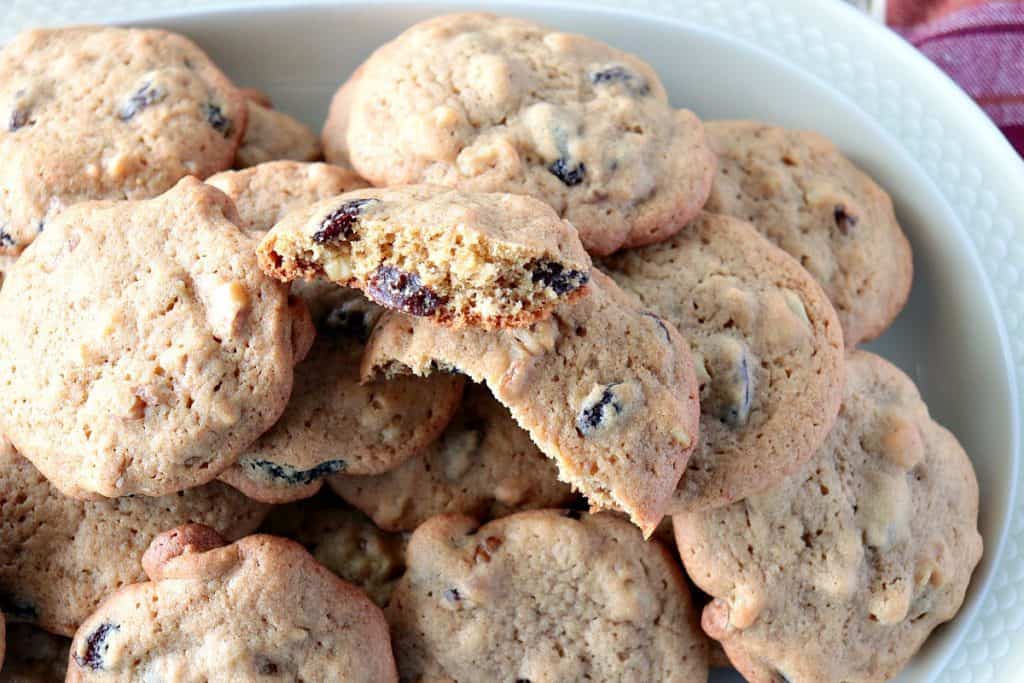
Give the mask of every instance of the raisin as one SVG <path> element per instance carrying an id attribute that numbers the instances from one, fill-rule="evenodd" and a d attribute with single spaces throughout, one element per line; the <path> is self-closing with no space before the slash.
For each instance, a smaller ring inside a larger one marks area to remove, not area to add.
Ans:
<path id="1" fill-rule="evenodd" d="M 342 336 L 357 339 L 362 342 L 367 341 L 371 329 L 364 310 L 350 310 L 342 306 L 334 309 L 328 314 L 324 321 L 324 325 L 329 332 Z"/>
<path id="2" fill-rule="evenodd" d="M 597 430 L 608 418 L 612 413 L 617 414 L 622 413 L 622 406 L 615 399 L 613 389 L 618 384 L 610 384 L 604 387 L 597 401 L 583 408 L 577 418 L 577 429 L 584 437 Z"/>
<path id="3" fill-rule="evenodd" d="M 833 217 L 838 228 L 843 235 L 849 234 L 850 230 L 856 226 L 858 222 L 858 217 L 852 214 L 848 213 L 844 205 L 839 204 L 834 207 Z"/>
<path id="4" fill-rule="evenodd" d="M 633 94 L 639 96 L 647 96 L 650 92 L 650 88 L 646 80 L 638 76 L 621 65 L 612 65 L 603 69 L 591 73 L 590 78 L 593 85 L 600 85 L 614 83 L 624 83 Z"/>
<path id="5" fill-rule="evenodd" d="M 585 165 L 582 163 L 574 164 L 566 158 L 559 158 L 548 167 L 549 171 L 563 182 L 567 186 L 574 186 L 582 182 L 585 176 Z"/>
<path id="6" fill-rule="evenodd" d="M 366 291 L 370 298 L 381 305 L 408 313 L 415 316 L 431 316 L 445 300 L 423 285 L 419 277 L 415 274 L 404 272 L 392 266 L 380 265 L 371 278 Z"/>
<path id="7" fill-rule="evenodd" d="M 532 266 L 532 279 L 534 283 L 540 282 L 546 286 L 552 288 L 557 295 L 563 295 L 580 288 L 589 281 L 589 275 L 580 271 L 567 269 L 560 263 L 549 261 L 544 261 Z"/>
<path id="8" fill-rule="evenodd" d="M 658 325 L 665 338 L 666 341 L 671 341 L 671 336 L 669 331 L 664 321 L 660 317 L 653 313 L 649 312 L 642 312 L 642 316 L 648 317 L 654 320 Z"/>
<path id="9" fill-rule="evenodd" d="M 85 655 L 80 657 L 76 652 L 74 658 L 78 666 L 95 670 L 103 669 L 103 657 L 109 647 L 107 640 L 112 633 L 121 630 L 118 625 L 107 622 L 100 625 L 87 637 Z"/>
<path id="10" fill-rule="evenodd" d="M 366 205 L 376 203 L 380 200 L 369 198 L 349 201 L 344 203 L 325 217 L 319 230 L 313 234 L 313 241 L 319 244 L 328 244 L 340 240 L 349 240 L 356 236 L 352 228 Z"/>
<path id="11" fill-rule="evenodd" d="M 0 247 L 12 247 L 16 245 L 16 242 L 12 235 L 2 228 L 0 228 Z"/>
<path id="12" fill-rule="evenodd" d="M 578 521 L 582 518 L 583 511 L 576 509 L 569 509 L 564 511 L 564 516 L 570 519 Z"/>
<path id="13" fill-rule="evenodd" d="M 345 461 L 340 459 L 327 461 L 307 470 L 299 470 L 295 468 L 265 460 L 243 460 L 243 464 L 251 469 L 275 480 L 279 480 L 288 485 L 306 485 L 324 477 L 344 470 L 346 466 Z"/>
<path id="14" fill-rule="evenodd" d="M 735 428 L 744 426 L 747 422 L 752 401 L 752 391 L 747 356 L 744 354 L 733 376 L 725 379 L 730 382 L 725 392 L 728 399 L 722 406 L 719 412 L 719 418 L 728 425 Z"/>
<path id="15" fill-rule="evenodd" d="M 21 598 L 7 594 L 0 593 L 0 611 L 9 618 L 18 621 L 35 622 L 38 618 L 38 614 L 37 610 L 33 604 Z"/>
<path id="16" fill-rule="evenodd" d="M 457 588 L 450 588 L 445 590 L 443 595 L 446 600 L 452 603 L 457 603 L 461 601 L 461 595 Z"/>
<path id="17" fill-rule="evenodd" d="M 257 674 L 262 675 L 274 675 L 279 672 L 279 668 L 277 664 L 268 657 L 264 655 L 257 655 L 254 659 L 254 667 Z"/>
<path id="18" fill-rule="evenodd" d="M 203 112 L 208 123 L 213 129 L 222 134 L 225 138 L 230 137 L 233 127 L 232 121 L 225 116 L 220 106 L 211 103 L 203 104 Z"/>
<path id="19" fill-rule="evenodd" d="M 16 108 L 11 113 L 9 121 L 9 129 L 11 132 L 16 131 L 30 123 L 30 111 L 22 108 Z"/>
<path id="20" fill-rule="evenodd" d="M 151 82 L 147 81 L 134 93 L 130 97 L 126 103 L 122 106 L 118 112 L 118 118 L 122 121 L 127 121 L 131 119 L 142 110 L 163 100 L 166 95 L 166 91 L 159 87 L 153 88 Z"/>

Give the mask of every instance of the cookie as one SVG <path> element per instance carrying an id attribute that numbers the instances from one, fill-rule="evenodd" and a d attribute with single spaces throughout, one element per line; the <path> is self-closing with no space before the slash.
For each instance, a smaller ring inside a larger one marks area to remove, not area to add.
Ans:
<path id="1" fill-rule="evenodd" d="M 243 170 L 222 172 L 208 178 L 206 182 L 221 190 L 234 202 L 241 220 L 240 226 L 244 231 L 257 238 L 261 238 L 290 212 L 310 205 L 318 201 L 354 190 L 366 187 L 367 183 L 353 172 L 332 165 L 320 163 L 306 163 L 285 160 L 263 163 Z"/>
<path id="2" fill-rule="evenodd" d="M 110 596 L 79 629 L 72 643 L 67 681 L 169 679 L 184 672 L 193 680 L 259 680 L 272 675 L 287 680 L 337 680 L 367 683 L 397 681 L 387 625 L 380 610 L 356 588 L 336 577 L 295 542 L 267 535 L 252 535 L 228 546 L 211 528 L 193 524 L 168 531 L 153 541 L 142 561 L 150 581 L 125 587 Z"/>
<path id="3" fill-rule="evenodd" d="M 270 508 L 248 499 L 224 484 L 213 483 L 164 497 L 125 497 L 114 500 L 82 501 L 63 496 L 33 466 L 0 437 L 0 606 L 11 621 L 29 622 L 47 630 L 69 637 L 107 594 L 124 585 L 146 579 L 138 564 L 149 542 L 162 531 L 187 522 L 200 522 L 215 528 L 229 539 L 237 539 L 256 530 Z"/>
<path id="4" fill-rule="evenodd" d="M 206 483 L 235 462 L 243 450 L 277 421 L 291 393 L 293 366 L 311 339 L 310 323 L 302 303 L 290 301 L 285 287 L 259 272 L 252 241 L 237 228 L 234 206 L 220 191 L 187 177 L 170 191 L 153 200 L 82 203 L 65 210 L 18 260 L 0 295 L 0 429 L 66 496 L 162 495 Z"/>
<path id="5" fill-rule="evenodd" d="M 844 344 L 836 313 L 819 286 L 799 264 L 760 235 L 751 225 L 728 217 L 705 213 L 666 242 L 616 253 L 602 264 L 620 286 L 638 296 L 644 306 L 675 326 L 689 340 L 700 386 L 701 423 L 699 441 L 676 493 L 672 509 L 680 512 L 721 506 L 772 487 L 813 455 L 833 425 L 842 396 Z"/>
<path id="6" fill-rule="evenodd" d="M 962 603 L 970 577 L 982 553 L 982 540 L 978 530 L 978 487 L 971 463 L 953 435 L 932 420 L 911 379 L 883 359 L 865 352 L 854 352 L 847 360 L 846 388 L 839 417 L 825 444 L 802 469 L 773 490 L 717 510 L 673 516 L 679 548 L 690 578 L 715 599 L 703 610 L 703 630 L 721 642 L 733 665 L 752 683 L 847 681 L 851 683 L 888 680 L 896 676 L 936 626 L 952 618 Z"/>
<path id="7" fill-rule="evenodd" d="M 307 283 L 301 292 L 308 304 L 319 331 L 308 357 L 295 368 L 294 389 L 285 411 L 274 426 L 243 452 L 237 464 L 221 474 L 221 479 L 256 499 L 277 504 L 315 495 L 328 475 L 341 472 L 357 475 L 374 475 L 393 469 L 438 438 L 458 408 L 464 379 L 447 373 L 428 377 L 402 377 L 361 383 L 360 365 L 367 338 L 382 309 L 367 300 L 356 290 L 341 288 L 328 283 Z"/>
<path id="8" fill-rule="evenodd" d="M 246 87 L 241 87 L 239 90 L 247 102 L 253 102 L 265 108 L 273 109 L 274 106 L 271 97 L 265 92 L 256 88 Z"/>
<path id="9" fill-rule="evenodd" d="M 2 661 L 3 667 L 0 678 L 11 683 L 64 683 L 69 655 L 70 639 L 52 634 L 30 625 L 14 623 L 7 626 L 8 656 Z M 4 646 L 0 641 L 0 652 Z"/>
<path id="10" fill-rule="evenodd" d="M 641 59 L 584 36 L 560 33 L 525 20 L 474 13 L 445 15 L 419 23 L 376 51 L 357 71 L 357 87 L 341 90 L 323 130 L 329 162 L 336 160 L 337 140 L 343 134 L 353 168 L 377 187 L 430 182 L 476 192 L 507 192 L 532 196 L 547 203 L 579 229 L 582 242 L 590 253 L 601 256 L 625 247 L 657 242 L 676 232 L 699 211 L 709 192 L 715 161 L 698 118 L 689 111 L 673 109 L 655 71 Z"/>
<path id="11" fill-rule="evenodd" d="M 443 324 L 494 327 L 522 326 L 544 317 L 558 302 L 574 300 L 585 291 L 591 264 L 572 225 L 560 219 L 548 205 L 528 197 L 496 193 L 471 193 L 430 186 L 411 186 L 402 188 L 357 190 L 290 213 L 260 242 L 260 264 L 265 272 L 281 280 L 324 278 L 342 286 L 358 288 L 378 304 Z"/>
<path id="12" fill-rule="evenodd" d="M 558 480 L 557 467 L 533 444 L 528 433 L 516 424 L 505 407 L 496 401 L 485 387 L 473 384 L 467 387 L 459 411 L 438 440 L 395 469 L 376 476 L 334 475 L 328 481 L 332 489 L 348 502 L 368 514 L 379 527 L 392 531 L 411 531 L 432 516 L 444 513 L 460 513 L 483 520 L 504 516 L 519 510 L 566 506 L 575 499 L 571 487 Z"/>
<path id="13" fill-rule="evenodd" d="M 0 253 L 0 288 L 2 288 L 6 275 L 14 265 L 18 257 Z"/>
<path id="14" fill-rule="evenodd" d="M 91 199 L 143 199 L 158 196 L 189 174 L 202 178 L 231 167 L 248 119 L 244 96 L 194 43 L 182 36 L 159 30 L 100 27 L 34 29 L 19 34 L 0 51 L 0 117 L 5 123 L 0 130 L 0 253 L 18 254 L 68 205 Z"/>
<path id="15" fill-rule="evenodd" d="M 557 462 L 560 478 L 587 496 L 592 507 L 622 510 L 649 536 L 662 518 L 698 438 L 698 387 L 686 342 L 674 327 L 639 307 L 638 302 L 595 268 L 588 293 L 573 304 L 558 305 L 550 317 L 527 328 L 496 331 L 445 328 L 424 320 L 393 313 L 380 320 L 372 335 L 363 362 L 364 376 L 431 373 L 455 368 L 488 387 L 545 454 Z"/>
<path id="16" fill-rule="evenodd" d="M 387 608 L 400 674 L 403 680 L 512 681 L 596 681 L 705 683 L 708 673 L 706 650 L 680 569 L 659 542 L 645 542 L 637 529 L 611 514 L 583 515 L 548 510 L 521 513 L 480 526 L 471 518 L 455 515 L 436 516 L 412 533 L 407 553 L 408 567 Z"/>
<path id="17" fill-rule="evenodd" d="M 235 158 L 234 164 L 236 168 L 243 169 L 276 160 L 314 161 L 322 157 L 318 137 L 306 126 L 296 119 L 283 112 L 277 111 L 254 100 L 247 100 L 248 124 Z"/>
<path id="18" fill-rule="evenodd" d="M 275 507 L 264 526 L 266 533 L 283 536 L 300 543 L 322 564 L 341 578 L 360 588 L 380 607 L 387 606 L 397 581 L 405 571 L 405 555 L 406 537 L 400 534 L 383 531 L 359 511 L 346 505 L 333 496 L 328 495 L 297 503 Z"/>
<path id="19" fill-rule="evenodd" d="M 837 310 L 848 348 L 876 337 L 886 329 L 903 307 L 909 294 L 913 272 L 911 248 L 896 219 L 890 197 L 875 182 L 855 166 L 828 140 L 814 132 L 789 130 L 750 121 L 719 121 L 706 123 L 707 134 L 718 157 L 718 171 L 705 209 L 750 221 L 763 234 L 801 263 L 820 284 Z"/>
<path id="20" fill-rule="evenodd" d="M 348 169 L 352 168 L 348 150 L 347 137 L 349 117 L 353 95 L 364 70 L 359 66 L 339 88 L 332 97 L 327 118 L 321 134 L 321 143 L 324 155 L 333 164 Z"/>

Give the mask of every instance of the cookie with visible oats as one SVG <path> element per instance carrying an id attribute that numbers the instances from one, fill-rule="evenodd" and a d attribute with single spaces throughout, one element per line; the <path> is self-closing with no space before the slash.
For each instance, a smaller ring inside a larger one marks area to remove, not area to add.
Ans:
<path id="1" fill-rule="evenodd" d="M 699 119 L 690 111 L 674 109 L 656 72 L 639 58 L 583 35 L 562 33 L 526 20 L 480 13 L 442 15 L 417 24 L 374 52 L 353 75 L 354 87 L 341 86 L 322 132 L 328 160 L 343 163 L 346 155 L 360 174 L 379 187 L 429 182 L 476 192 L 506 192 L 534 196 L 578 227 L 584 247 L 595 256 L 662 240 L 677 231 L 701 209 L 709 190 L 715 162 Z"/>
<path id="2" fill-rule="evenodd" d="M 239 230 L 234 205 L 219 190 L 187 177 L 167 193 L 151 200 L 82 203 L 65 210 L 19 259 L 0 292 L 0 427 L 18 450 L 66 495 L 118 497 L 130 494 L 163 495 L 207 483 L 232 464 L 251 443 L 277 421 L 291 394 L 293 367 L 311 343 L 312 327 L 304 304 L 290 299 L 286 287 L 259 272 L 253 241 Z"/>
<path id="3" fill-rule="evenodd" d="M 982 539 L 978 531 L 978 486 L 971 463 L 954 436 L 931 419 L 912 381 L 889 362 L 866 352 L 854 352 L 847 360 L 846 389 L 838 419 L 823 447 L 798 471 L 774 489 L 723 508 L 673 516 L 680 555 L 692 580 L 714 599 L 703 610 L 703 630 L 721 642 L 732 663 L 751 683 L 816 683 L 820 681 L 873 682 L 894 679 L 937 625 L 953 618 L 962 603 L 972 573 L 982 554 Z"/>
<path id="4" fill-rule="evenodd" d="M 244 96 L 194 43 L 183 36 L 159 30 L 80 26 L 67 28 L 29 30 L 15 36 L 0 53 L 0 253 L 20 253 L 63 208 L 88 199 L 145 199 L 162 194 L 188 174 L 202 178 L 231 167 L 248 119 Z"/>
<path id="5" fill-rule="evenodd" d="M 911 248 L 897 221 L 889 195 L 852 163 L 830 141 L 813 132 L 791 130 L 750 121 L 718 121 L 706 123 L 707 133 L 718 159 L 718 168 L 706 209 L 749 221 L 763 234 L 801 263 L 821 285 L 838 312 L 848 348 L 878 336 L 890 325 L 908 299 L 913 271 Z"/>
<path id="6" fill-rule="evenodd" d="M 69 637 L 107 595 L 122 586 L 146 579 L 139 563 L 150 541 L 161 532 L 187 522 L 200 522 L 215 528 L 230 540 L 252 533 L 265 517 L 270 507 L 250 500 L 226 485 L 216 482 L 168 496 L 154 497 L 133 496 L 113 500 L 83 501 L 63 496 L 25 459 L 0 437 L 0 605 L 10 621 L 29 623 Z"/>
<path id="7" fill-rule="evenodd" d="M 470 193 L 434 186 L 411 186 L 398 188 L 357 190 L 290 213 L 270 231 L 259 246 L 260 263 L 265 272 L 281 280 L 325 278 L 341 286 L 356 287 L 380 305 L 450 326 L 470 325 L 490 328 L 524 326 L 547 315 L 556 304 L 576 299 L 585 292 L 591 264 L 572 225 L 562 220 L 546 204 L 528 197 L 497 193 Z"/>
<path id="8" fill-rule="evenodd" d="M 446 515 L 433 518 L 413 532 L 407 552 L 408 567 L 387 608 L 400 674 L 403 680 L 512 681 L 596 681 L 706 683 L 708 675 L 706 648 L 681 570 L 660 542 L 645 541 L 637 529 L 611 513 L 591 515 L 547 510 L 523 512 L 481 526 L 469 517 Z"/>
<path id="9" fill-rule="evenodd" d="M 471 383 L 467 388 L 458 411 L 439 439 L 393 470 L 374 476 L 335 475 L 328 480 L 330 487 L 341 497 L 370 516 L 381 528 L 394 531 L 411 531 L 431 517 L 443 513 L 462 513 L 482 520 L 505 516 L 519 510 L 566 506 L 575 499 L 571 487 L 558 479 L 558 467 L 535 446 L 527 432 L 517 425 L 507 409 L 492 397 L 485 387 Z"/>
<path id="10" fill-rule="evenodd" d="M 210 528 L 191 523 L 157 536 L 143 557 L 143 566 L 150 580 L 123 588 L 109 596 L 79 629 L 71 645 L 68 682 L 170 679 L 185 672 L 195 680 L 242 681 L 263 680 L 272 676 L 286 680 L 337 680 L 358 683 L 398 683 L 388 629 L 382 613 L 365 595 L 321 565 L 297 543 L 269 535 L 249 536 L 229 545 Z"/>
<path id="11" fill-rule="evenodd" d="M 558 305 L 549 318 L 525 328 L 492 331 L 469 328 L 453 329 L 432 324 L 429 320 L 391 313 L 377 323 L 363 360 L 365 376 L 429 375 L 442 370 L 459 370 L 477 382 L 484 383 L 546 455 L 557 462 L 560 478 L 584 494 L 594 508 L 623 510 L 648 536 L 663 518 L 698 437 L 698 387 L 687 342 L 673 326 L 642 309 L 635 298 L 622 291 L 611 279 L 594 269 L 588 293 L 575 302 Z"/>
<path id="12" fill-rule="evenodd" d="M 757 233 L 753 227 L 734 218 L 706 213 L 665 242 L 614 254 L 601 264 L 622 287 L 636 295 L 647 308 L 676 326 L 690 344 L 700 386 L 701 422 L 700 439 L 677 490 L 671 509 L 679 512 L 721 506 L 772 487 L 810 458 L 823 442 L 836 417 L 842 395 L 844 344 L 836 313 L 820 287 L 798 263 Z"/>

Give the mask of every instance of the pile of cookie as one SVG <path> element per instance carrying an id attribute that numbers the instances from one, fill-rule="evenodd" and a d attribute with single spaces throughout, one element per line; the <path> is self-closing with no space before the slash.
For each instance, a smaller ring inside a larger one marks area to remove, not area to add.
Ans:
<path id="1" fill-rule="evenodd" d="M 659 77 L 643 60 L 594 40 L 506 17 L 457 13 L 417 24 L 375 52 L 339 87 L 319 138 L 256 91 L 236 87 L 191 40 L 158 30 L 88 27 L 26 31 L 0 52 L 0 491 L 0 606 L 6 618 L 6 680 L 678 681 L 707 681 L 711 666 L 731 665 L 753 683 L 881 682 L 898 674 L 937 626 L 955 616 L 981 554 L 976 475 L 957 439 L 933 420 L 910 378 L 858 345 L 883 333 L 906 302 L 912 279 L 911 251 L 886 193 L 820 135 L 751 122 L 705 121 L 671 105 Z"/>

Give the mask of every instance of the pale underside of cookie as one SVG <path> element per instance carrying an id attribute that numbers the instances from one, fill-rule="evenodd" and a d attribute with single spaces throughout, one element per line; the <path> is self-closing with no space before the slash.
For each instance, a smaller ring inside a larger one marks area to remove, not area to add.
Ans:
<path id="1" fill-rule="evenodd" d="M 0 117 L 5 122 L 0 135 L 0 252 L 17 253 L 27 246 L 55 215 L 70 204 L 93 199 L 143 199 L 161 194 L 187 174 L 202 178 L 231 166 L 248 118 L 243 96 L 196 45 L 182 36 L 163 31 L 104 27 L 74 27 L 58 29 L 37 29 L 21 33 L 0 51 Z"/>
<path id="2" fill-rule="evenodd" d="M 267 162 L 242 170 L 220 172 L 205 181 L 226 194 L 236 205 L 243 230 L 260 239 L 290 212 L 310 205 L 318 201 L 367 186 L 367 182 L 351 171 L 327 164 L 284 160 Z"/>
<path id="3" fill-rule="evenodd" d="M 337 96 L 323 132 L 329 162 L 347 153 L 355 169 L 377 186 L 430 183 L 480 192 L 507 192 L 529 195 L 546 202 L 579 229 L 584 246 L 593 254 L 604 255 L 623 247 L 658 242 L 683 226 L 705 203 L 715 163 L 699 120 L 689 111 L 673 109 L 655 71 L 641 59 L 584 36 L 557 32 L 524 20 L 484 14 L 444 15 L 416 25 L 376 51 Z"/>
<path id="4" fill-rule="evenodd" d="M 705 647 L 681 572 L 666 550 L 657 541 L 645 542 L 637 529 L 611 514 L 585 515 L 548 510 L 524 512 L 480 526 L 471 518 L 455 515 L 436 516 L 413 533 L 407 552 L 408 567 L 387 609 L 402 680 L 515 681 L 597 681 L 703 683 L 709 675 Z"/>
<path id="5" fill-rule="evenodd" d="M 843 681 L 854 683 L 888 681 L 904 667 L 935 627 L 955 616 L 983 549 L 978 529 L 978 485 L 970 462 L 954 436 L 932 420 L 913 383 L 893 365 L 864 351 L 847 357 L 847 383 L 840 415 L 825 444 L 805 466 L 774 490 L 716 510 L 673 517 L 680 552 L 690 578 L 715 599 L 703 610 L 703 629 L 722 643 L 733 664 L 752 683 Z"/>
<path id="6" fill-rule="evenodd" d="M 291 160 L 303 162 L 312 162 L 321 158 L 321 151 L 319 141 L 315 133 L 302 123 L 288 114 L 278 111 L 254 101 L 247 100 L 248 124 L 234 160 L 234 168 L 243 169 L 276 160 Z"/>
<path id="7" fill-rule="evenodd" d="M 528 433 L 516 424 L 506 408 L 496 401 L 484 386 L 473 384 L 467 388 L 459 410 L 439 439 L 393 470 L 374 476 L 335 475 L 327 481 L 336 493 L 371 517 L 381 528 L 396 531 L 411 531 L 431 517 L 443 513 L 460 513 L 484 520 L 504 516 L 520 510 L 566 506 L 575 499 L 571 487 L 558 479 L 558 468 L 532 442 Z"/>
<path id="8" fill-rule="evenodd" d="M 337 680 L 364 683 L 397 682 L 388 629 L 382 613 L 365 595 L 327 570 L 294 541 L 258 534 L 226 546 L 209 528 L 189 524 L 163 534 L 154 541 L 143 560 L 151 581 L 128 586 L 111 595 L 78 631 L 71 646 L 68 681 L 170 680 L 185 671 L 194 680 L 257 680 L 272 675 L 291 680 Z"/>
<path id="9" fill-rule="evenodd" d="M 498 193 L 468 193 L 435 186 L 411 186 L 399 188 L 357 190 L 293 212 L 275 226 L 259 245 L 260 263 L 265 272 L 281 280 L 325 278 L 341 286 L 356 287 L 380 305 L 448 325 L 492 327 L 524 326 L 545 316 L 558 302 L 570 301 L 584 293 L 591 265 L 573 226 L 558 218 L 546 204 L 527 197 Z"/>
<path id="10" fill-rule="evenodd" d="M 396 313 L 383 317 L 375 329 L 363 359 L 364 377 L 412 373 L 426 376 L 440 370 L 457 370 L 486 385 L 545 454 L 557 462 L 560 478 L 584 494 L 594 508 L 622 510 L 648 535 L 662 519 L 698 437 L 698 388 L 687 344 L 675 328 L 642 309 L 608 277 L 594 269 L 588 293 L 575 303 L 558 306 L 549 318 L 527 328 L 495 331 L 447 328 Z"/>
<path id="11" fill-rule="evenodd" d="M 82 501 L 62 496 L 43 476 L 0 437 L 0 606 L 11 621 L 28 622 L 53 632 L 69 636 L 108 594 L 122 586 L 146 579 L 139 563 L 150 541 L 165 530 L 187 522 L 200 522 L 215 528 L 232 541 L 256 530 L 270 507 L 250 500 L 223 484 L 214 483 L 165 497 L 136 497 L 97 501 Z"/>
<path id="12" fill-rule="evenodd" d="M 325 282 L 301 283 L 298 293 L 306 300 L 318 332 L 308 357 L 295 368 L 294 388 L 288 405 L 276 424 L 243 452 L 236 465 L 221 474 L 221 480 L 264 502 L 283 503 L 315 495 L 326 476 L 341 472 L 356 475 L 376 475 L 397 467 L 436 439 L 458 408 L 464 382 L 462 377 L 446 374 L 423 377 L 406 376 L 361 383 L 361 361 L 367 338 L 382 310 L 356 290 L 341 288 Z"/>
<path id="13" fill-rule="evenodd" d="M 89 202 L 67 209 L 17 262 L 0 293 L 0 423 L 10 441 L 68 496 L 162 495 L 206 483 L 235 462 L 243 450 L 276 422 L 291 393 L 293 367 L 310 324 L 303 305 L 289 300 L 287 288 L 259 272 L 252 241 L 238 229 L 233 205 L 222 193 L 189 177 L 159 198 L 136 202 Z"/>
<path id="14" fill-rule="evenodd" d="M 70 639 L 52 634 L 27 624 L 8 623 L 6 628 L 7 646 L 6 656 L 2 661 L 3 667 L 0 677 L 12 683 L 61 683 L 65 680 L 69 651 Z M 0 643 L 0 653 L 4 650 Z"/>
<path id="15" fill-rule="evenodd" d="M 756 232 L 750 225 L 728 217 L 705 213 L 664 243 L 617 253 L 602 264 L 623 288 L 638 296 L 643 305 L 677 327 L 690 343 L 700 387 L 701 418 L 700 439 L 677 490 L 672 509 L 679 512 L 721 506 L 772 487 L 810 458 L 823 442 L 836 417 L 842 396 L 844 347 L 841 329 L 833 308 L 818 285 L 799 264 Z"/>
<path id="16" fill-rule="evenodd" d="M 397 581 L 405 571 L 405 548 L 407 540 L 405 535 L 383 531 L 361 512 L 347 505 L 332 495 L 324 495 L 315 499 L 274 508 L 263 527 L 265 533 L 282 536 L 300 543 L 322 564 L 340 577 L 361 589 L 380 607 L 387 606 Z"/>
<path id="17" fill-rule="evenodd" d="M 878 336 L 891 324 L 908 299 L 913 270 L 911 247 L 896 218 L 891 199 L 882 188 L 846 158 L 831 142 L 814 132 L 790 130 L 749 121 L 715 121 L 706 125 L 711 144 L 718 156 L 718 171 L 705 209 L 750 221 L 758 230 L 801 263 L 821 285 L 836 308 L 848 348 Z"/>

